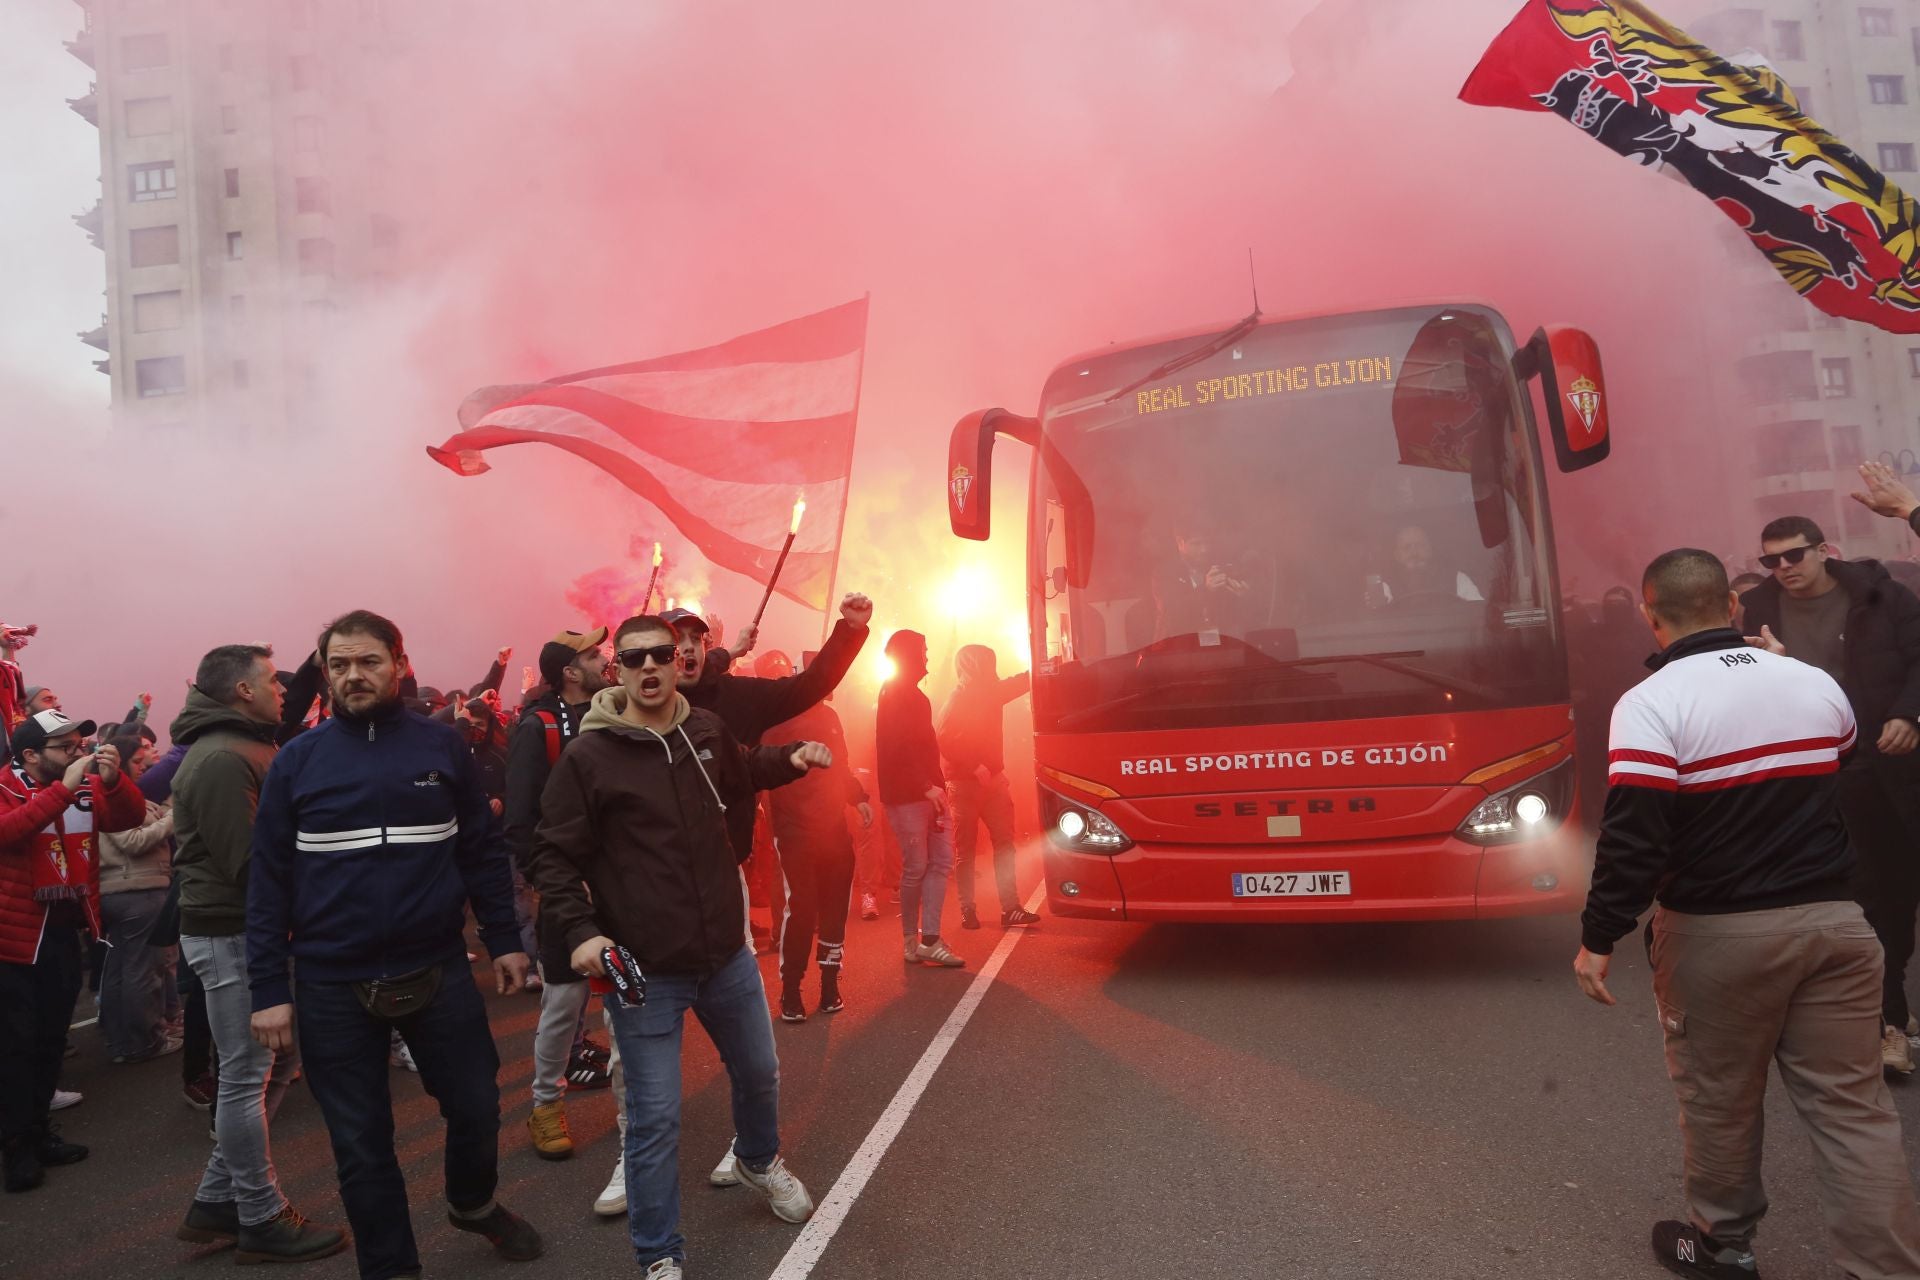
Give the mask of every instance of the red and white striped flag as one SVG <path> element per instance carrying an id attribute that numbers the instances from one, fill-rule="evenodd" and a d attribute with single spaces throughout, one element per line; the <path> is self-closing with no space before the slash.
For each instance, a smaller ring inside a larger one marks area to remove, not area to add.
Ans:
<path id="1" fill-rule="evenodd" d="M 563 449 L 597 466 L 663 512 L 711 563 L 766 583 L 787 535 L 796 498 L 805 499 L 806 515 L 776 589 L 801 604 L 824 611 L 828 603 L 851 470 L 868 305 L 863 299 L 701 349 L 524 385 L 484 387 L 467 398 L 458 412 L 463 429 L 427 454 L 460 476 L 487 472 L 486 451 L 505 445 L 539 443 Z"/>

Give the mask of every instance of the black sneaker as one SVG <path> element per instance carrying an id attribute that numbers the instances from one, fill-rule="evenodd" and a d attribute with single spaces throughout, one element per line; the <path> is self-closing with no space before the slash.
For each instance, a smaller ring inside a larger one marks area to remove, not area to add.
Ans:
<path id="1" fill-rule="evenodd" d="M 49 1127 L 36 1145 L 35 1153 L 42 1166 L 52 1167 L 76 1164 L 86 1159 L 90 1149 L 84 1145 L 63 1141 L 57 1128 Z"/>
<path id="2" fill-rule="evenodd" d="M 591 1058 L 602 1063 L 607 1063 L 611 1061 L 611 1052 L 608 1046 L 595 1039 L 590 1034 L 582 1037 L 580 1052 L 582 1056 Z"/>
<path id="3" fill-rule="evenodd" d="M 801 993 L 797 987 L 783 987 L 780 999 L 780 1016 L 783 1022 L 794 1023 L 804 1022 L 807 1017 Z"/>
<path id="4" fill-rule="evenodd" d="M 541 1257 L 544 1247 L 540 1235 L 529 1223 L 496 1203 L 491 1213 L 481 1219 L 463 1218 L 449 1211 L 447 1220 L 458 1229 L 484 1235 L 493 1245 L 498 1256 L 510 1261 L 528 1261 Z"/>
<path id="5" fill-rule="evenodd" d="M 1656 1259 L 1670 1271 L 1683 1276 L 1704 1278 L 1708 1280 L 1758 1280 L 1760 1274 L 1751 1251 L 1727 1247 L 1702 1234 L 1690 1223 L 1663 1219 L 1652 1228 L 1651 1243 Z"/>
<path id="6" fill-rule="evenodd" d="M 4 1186 L 7 1193 L 21 1193 L 38 1188 L 44 1181 L 44 1171 L 32 1141 L 15 1141 L 6 1147 L 4 1153 Z"/>
<path id="7" fill-rule="evenodd" d="M 175 1234 L 176 1238 L 185 1242 L 201 1244 L 237 1240 L 241 1230 L 236 1202 L 204 1202 L 196 1198 Z"/>
<path id="8" fill-rule="evenodd" d="M 611 1082 L 610 1069 L 606 1064 L 582 1053 L 573 1057 L 569 1062 L 565 1077 L 569 1090 L 594 1090 L 608 1088 Z"/>
<path id="9" fill-rule="evenodd" d="M 981 926 L 976 907 L 970 904 L 962 905 L 961 912 L 962 929 L 978 930 Z"/>
<path id="10" fill-rule="evenodd" d="M 236 1264 L 305 1262 L 330 1256 L 346 1248 L 349 1239 L 344 1231 L 313 1225 L 290 1204 L 286 1204 L 277 1215 L 259 1224 L 238 1226 Z"/>
<path id="11" fill-rule="evenodd" d="M 838 983 L 838 970 L 830 966 L 821 969 L 821 983 L 820 1000 L 816 1012 L 823 1014 L 832 1014 L 843 1010 L 845 1006 Z"/>
<path id="12" fill-rule="evenodd" d="M 1036 913 L 1018 907 L 1002 911 L 1001 922 L 1003 928 L 1038 925 L 1042 918 Z"/>

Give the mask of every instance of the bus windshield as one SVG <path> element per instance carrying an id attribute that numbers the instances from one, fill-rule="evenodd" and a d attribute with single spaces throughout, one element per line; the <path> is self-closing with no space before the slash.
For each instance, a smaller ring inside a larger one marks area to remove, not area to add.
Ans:
<path id="1" fill-rule="evenodd" d="M 1199 361 L 1182 358 L 1209 345 L 1204 337 L 1105 354 L 1058 370 L 1045 392 L 1032 515 L 1037 651 L 1034 711 L 1039 732 L 1196 728 L 1441 713 L 1565 702 L 1567 693 L 1537 443 L 1524 390 L 1511 371 L 1512 339 L 1502 319 L 1488 310 L 1458 305 L 1253 326 Z"/>

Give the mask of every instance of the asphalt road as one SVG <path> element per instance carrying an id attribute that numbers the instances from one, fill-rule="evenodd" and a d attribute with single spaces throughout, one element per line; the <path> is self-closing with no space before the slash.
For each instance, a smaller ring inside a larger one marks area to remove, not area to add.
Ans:
<path id="1" fill-rule="evenodd" d="M 841 1280 L 944 1276 L 1127 1280 L 1177 1276 L 1605 1280 L 1658 1275 L 1645 1240 L 1654 1218 L 1679 1215 L 1679 1146 L 1642 951 L 1623 945 L 1613 980 L 1620 1007 L 1604 1010 L 1579 997 L 1568 967 L 1577 939 L 1571 919 L 1475 925 L 1215 928 L 1048 922 L 1018 944 L 811 1275 Z M 87 1099 L 58 1118 L 94 1155 L 29 1195 L 0 1197 L 0 1274 L 10 1277 L 199 1277 L 225 1273 L 231 1254 L 173 1240 L 206 1153 L 205 1117 L 180 1100 L 177 1059 L 113 1068 L 90 1027 L 64 1081 Z M 896 918 L 852 926 L 845 1014 L 775 1027 L 783 1065 L 783 1136 L 790 1165 L 823 1199 L 987 958 L 1001 932 L 952 933 L 968 971 L 905 970 L 898 960 Z M 444 1224 L 439 1205 L 439 1116 L 413 1076 L 393 1073 L 400 1141 L 423 1259 L 430 1275 L 527 1278 L 637 1275 L 621 1222 L 596 1219 L 589 1206 L 617 1158 L 611 1098 L 602 1091 L 569 1102 L 579 1155 L 564 1164 L 537 1160 L 525 1134 L 534 998 L 492 998 L 503 1063 L 502 1201 L 534 1221 L 549 1241 L 544 1260 L 513 1266 Z M 703 1032 L 688 1032 L 682 1182 L 690 1277 L 763 1280 L 799 1235 L 744 1189 L 712 1190 L 703 1179 L 730 1137 L 725 1080 Z M 1767 1168 L 1773 1207 L 1757 1245 L 1768 1280 L 1832 1278 L 1806 1142 L 1776 1082 L 1769 1102 Z M 296 1086 L 274 1131 L 275 1160 L 294 1203 L 318 1220 L 342 1220 L 324 1133 L 310 1096 Z M 1920 1130 L 1920 1084 L 1895 1089 L 1913 1155 Z M 298 1270 L 314 1278 L 352 1276 L 351 1252 Z"/>

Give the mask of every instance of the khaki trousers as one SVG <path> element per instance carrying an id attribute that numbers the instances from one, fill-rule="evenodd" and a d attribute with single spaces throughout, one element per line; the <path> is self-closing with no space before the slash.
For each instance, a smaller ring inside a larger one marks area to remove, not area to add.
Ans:
<path id="1" fill-rule="evenodd" d="M 1764 1104 L 1769 1062 L 1773 1063 L 1811 1138 L 1823 1212 L 1841 1266 L 1856 1280 L 1920 1278 L 1920 1215 L 1880 1057 L 1882 950 L 1859 907 L 1849 901 L 1720 915 L 1687 915 L 1659 908 L 1653 922 L 1654 987 L 1685 1140 L 1685 1189 L 1694 1225 L 1724 1245 L 1745 1248 L 1768 1207 L 1761 1176 Z"/>

